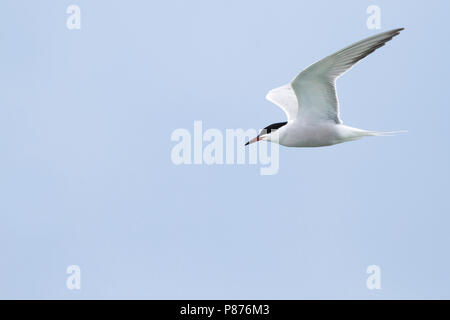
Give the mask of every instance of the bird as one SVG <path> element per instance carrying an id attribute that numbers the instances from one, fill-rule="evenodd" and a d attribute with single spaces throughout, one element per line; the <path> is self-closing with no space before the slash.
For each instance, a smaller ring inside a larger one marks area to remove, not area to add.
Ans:
<path id="1" fill-rule="evenodd" d="M 248 141 L 245 145 L 264 140 L 288 147 L 318 147 L 329 146 L 358 139 L 369 136 L 389 135 L 401 132 L 397 131 L 386 132 L 365 130 L 344 125 L 339 115 L 339 103 L 336 90 L 336 80 L 358 62 L 385 44 L 400 33 L 405 28 L 397 28 L 367 38 L 342 49 L 312 64 L 297 75 L 294 80 L 287 84 L 269 91 L 265 98 L 282 109 L 286 115 L 288 121 L 275 123 L 263 128 L 256 137 Z"/>

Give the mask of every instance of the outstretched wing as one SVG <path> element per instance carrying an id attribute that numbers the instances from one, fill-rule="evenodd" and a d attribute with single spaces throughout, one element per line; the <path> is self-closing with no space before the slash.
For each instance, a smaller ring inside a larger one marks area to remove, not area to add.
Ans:
<path id="1" fill-rule="evenodd" d="M 308 122 L 331 121 L 337 123 L 342 123 L 339 117 L 339 105 L 335 85 L 336 79 L 348 70 L 359 61 L 377 49 L 385 45 L 385 43 L 401 32 L 402 28 L 381 33 L 353 44 L 313 64 L 300 73 L 290 84 L 271 90 L 266 97 L 270 101 L 281 107 L 285 112 L 289 120 L 299 118 L 303 121 Z"/>
<path id="2" fill-rule="evenodd" d="M 332 121 L 336 123 L 341 123 L 339 116 L 339 106 L 335 84 L 336 79 L 346 72 L 359 61 L 377 49 L 385 45 L 385 43 L 401 32 L 402 28 L 381 33 L 353 44 L 313 64 L 299 74 L 291 83 L 298 100 L 299 110 L 297 117 L 307 122 L 328 121 Z"/>
<path id="3" fill-rule="evenodd" d="M 295 93 L 290 84 L 286 84 L 286 85 L 270 90 L 266 96 L 266 99 L 280 107 L 285 113 L 287 117 L 288 121 L 291 120 L 296 119 L 298 111 L 298 106 L 297 97 Z"/>

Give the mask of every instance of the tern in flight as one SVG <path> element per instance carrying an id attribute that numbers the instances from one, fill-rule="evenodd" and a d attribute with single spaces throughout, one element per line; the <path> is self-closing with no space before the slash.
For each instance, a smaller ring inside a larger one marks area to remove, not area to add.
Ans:
<path id="1" fill-rule="evenodd" d="M 339 116 L 339 106 L 335 83 L 337 79 L 359 61 L 383 45 L 401 32 L 403 28 L 397 29 L 378 34 L 351 45 L 313 64 L 304 70 L 290 83 L 269 91 L 266 98 L 281 108 L 287 116 L 287 122 L 274 123 L 263 129 L 258 136 L 248 141 L 246 145 L 262 140 L 279 143 L 284 146 L 293 147 L 316 147 L 327 146 L 359 139 L 363 137 L 396 133 L 394 132 L 383 132 L 363 130 L 344 125 Z"/>

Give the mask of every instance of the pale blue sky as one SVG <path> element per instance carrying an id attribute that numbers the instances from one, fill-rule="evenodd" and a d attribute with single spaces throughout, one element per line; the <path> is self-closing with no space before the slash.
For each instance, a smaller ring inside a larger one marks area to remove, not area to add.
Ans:
<path id="1" fill-rule="evenodd" d="M 316 298 L 450 298 L 449 134 L 448 77 L 449 72 L 448 1 L 128 1 L 31 1 L 3 0 L 0 5 L 1 72 L 0 123 L 0 298 L 208 298 L 248 298 L 287 299 Z M 407 30 L 356 66 L 338 81 L 342 118 L 347 125 L 374 130 L 409 130 L 407 135 L 366 139 L 325 148 L 307 149 L 280 148 L 280 174 L 262 177 L 255 165 L 175 166 L 170 160 L 170 134 L 177 128 L 192 129 L 194 120 L 202 120 L 205 128 L 258 128 L 284 120 L 284 113 L 263 98 L 268 90 L 286 83 L 310 63 L 365 37 L 397 27 Z M 80 265 L 82 273 L 82 290 L 72 292 L 65 287 L 67 265 Z M 382 269 L 382 290 L 371 291 L 366 288 L 366 268 L 373 263 Z M 66 29 L 66 7 L 72 3 L 81 6 L 81 30 Z M 374 3 L 381 7 L 381 30 L 370 30 L 366 26 L 366 7 Z"/>

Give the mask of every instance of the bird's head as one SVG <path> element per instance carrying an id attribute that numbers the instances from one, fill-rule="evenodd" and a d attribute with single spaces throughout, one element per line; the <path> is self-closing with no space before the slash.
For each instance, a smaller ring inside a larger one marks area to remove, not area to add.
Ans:
<path id="1" fill-rule="evenodd" d="M 246 146 L 255 142 L 257 142 L 263 140 L 271 141 L 271 138 L 278 129 L 287 124 L 287 122 L 281 122 L 279 123 L 275 123 L 268 126 L 261 130 L 261 132 L 254 138 L 250 140 L 245 144 Z"/>

